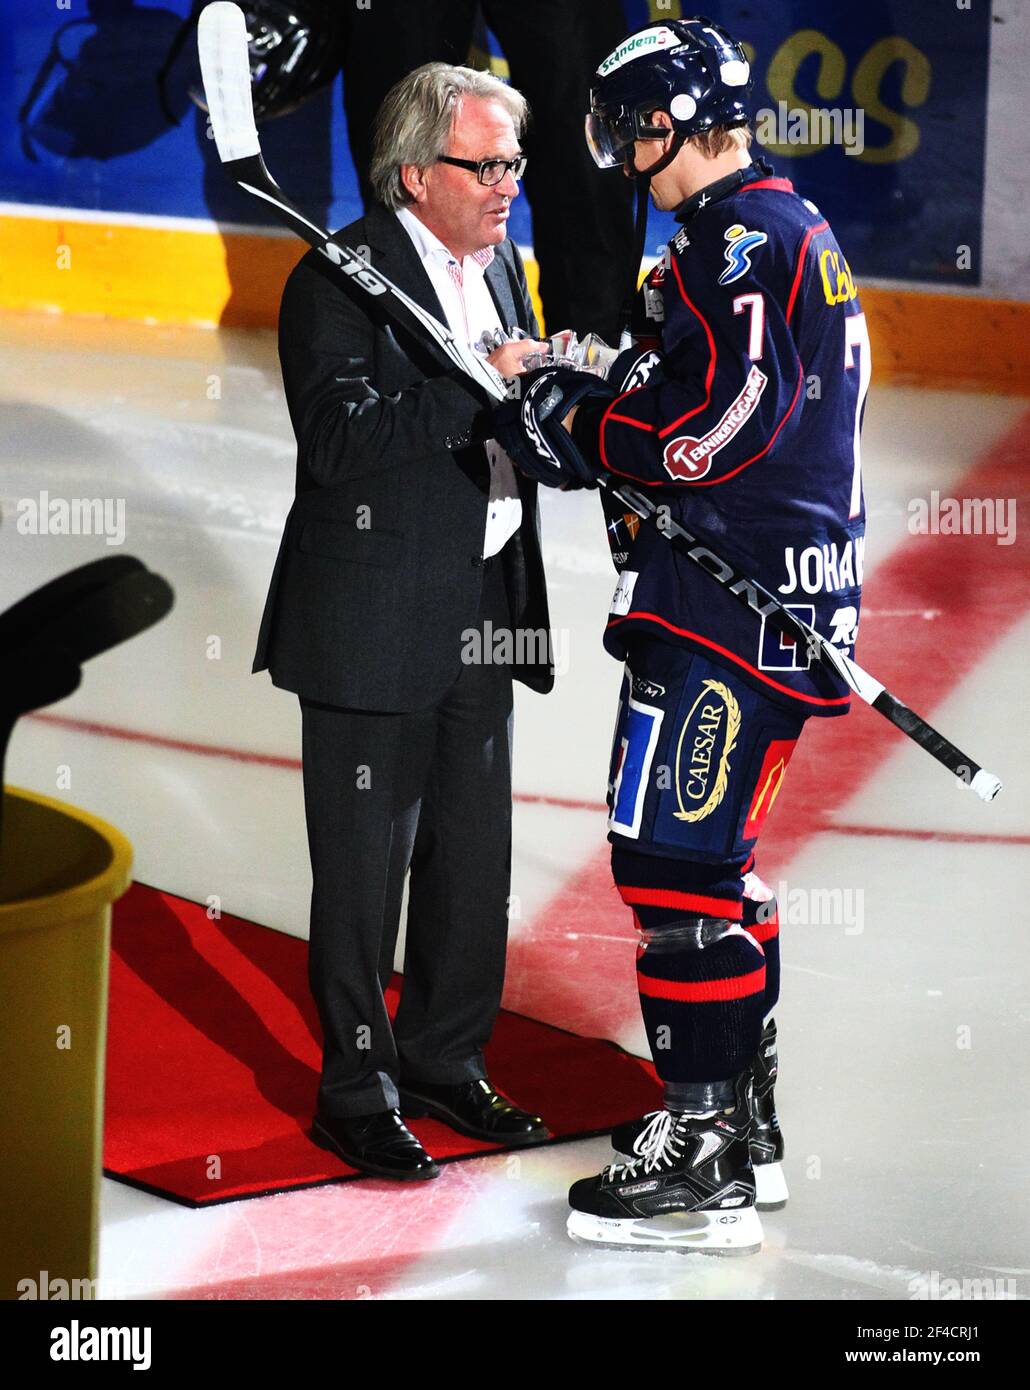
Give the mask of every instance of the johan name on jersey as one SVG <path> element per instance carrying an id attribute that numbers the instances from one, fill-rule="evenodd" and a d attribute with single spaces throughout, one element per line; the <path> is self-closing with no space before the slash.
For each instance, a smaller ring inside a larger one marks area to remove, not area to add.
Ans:
<path id="1" fill-rule="evenodd" d="M 784 554 L 785 581 L 777 586 L 778 594 L 787 595 L 803 592 L 809 594 L 826 593 L 830 594 L 855 589 L 863 584 L 865 536 L 848 539 L 839 549 L 836 542 L 808 546 L 801 549 L 793 546 L 785 547 Z"/>

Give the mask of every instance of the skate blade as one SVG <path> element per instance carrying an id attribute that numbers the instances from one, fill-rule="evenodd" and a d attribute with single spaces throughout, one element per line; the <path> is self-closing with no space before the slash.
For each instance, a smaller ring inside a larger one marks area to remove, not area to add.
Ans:
<path id="1" fill-rule="evenodd" d="M 761 1210 L 778 1210 L 786 1206 L 789 1196 L 789 1192 L 781 1162 L 774 1162 L 767 1164 L 756 1164 L 753 1168 L 756 1186 L 756 1207 Z"/>
<path id="2" fill-rule="evenodd" d="M 577 1242 L 613 1249 L 667 1250 L 679 1253 L 699 1253 L 722 1256 L 756 1254 L 761 1248 L 763 1234 L 760 1220 L 754 1207 L 735 1212 L 716 1211 L 692 1213 L 669 1213 L 649 1218 L 608 1219 L 573 1210 L 568 1217 L 567 1232 Z"/>

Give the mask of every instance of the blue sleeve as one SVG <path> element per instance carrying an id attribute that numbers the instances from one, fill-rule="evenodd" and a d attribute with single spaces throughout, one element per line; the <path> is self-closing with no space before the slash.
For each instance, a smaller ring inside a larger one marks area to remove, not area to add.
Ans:
<path id="1" fill-rule="evenodd" d="M 645 385 L 621 394 L 605 412 L 599 426 L 598 454 L 605 469 L 647 485 L 679 488 L 717 485 L 768 455 L 789 418 L 804 409 L 803 370 L 789 322 L 808 237 L 797 253 L 791 244 L 779 244 L 775 232 L 749 231 L 739 223 L 714 220 L 703 236 L 693 235 L 680 251 L 671 246 L 663 283 L 665 312 L 661 360 Z"/>

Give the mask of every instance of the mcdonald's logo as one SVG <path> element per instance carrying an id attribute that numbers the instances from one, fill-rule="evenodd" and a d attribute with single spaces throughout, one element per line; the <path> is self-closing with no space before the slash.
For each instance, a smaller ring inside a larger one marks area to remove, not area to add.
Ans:
<path id="1" fill-rule="evenodd" d="M 780 792 L 788 763 L 796 745 L 796 740 L 773 740 L 766 751 L 756 782 L 756 789 L 746 817 L 743 829 L 743 839 L 750 840 L 757 838 Z"/>

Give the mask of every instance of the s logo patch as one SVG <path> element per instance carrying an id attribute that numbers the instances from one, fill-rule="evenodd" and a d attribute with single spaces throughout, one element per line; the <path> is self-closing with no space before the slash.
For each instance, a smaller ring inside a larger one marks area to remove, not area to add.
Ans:
<path id="1" fill-rule="evenodd" d="M 767 243 L 768 238 L 765 233 L 747 230 L 742 224 L 733 224 L 724 234 L 727 245 L 725 252 L 727 267 L 720 276 L 718 282 L 720 286 L 729 285 L 740 279 L 751 270 L 750 254 L 760 246 Z"/>

